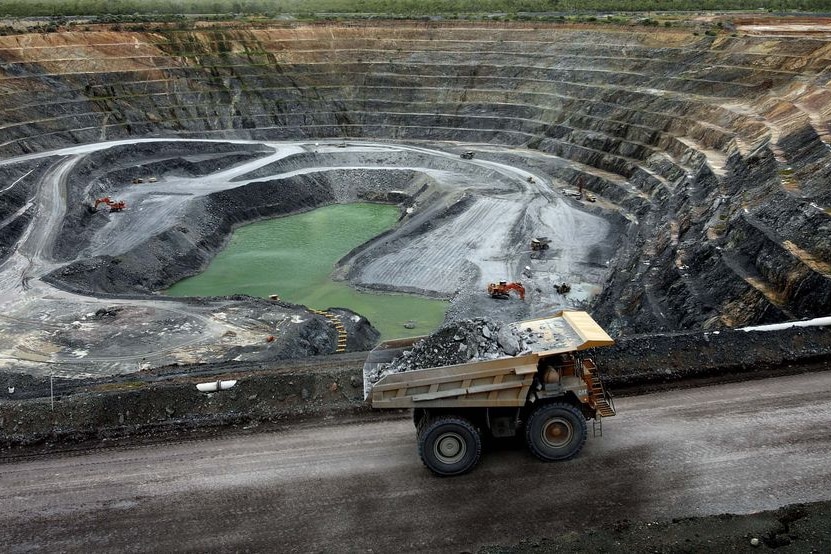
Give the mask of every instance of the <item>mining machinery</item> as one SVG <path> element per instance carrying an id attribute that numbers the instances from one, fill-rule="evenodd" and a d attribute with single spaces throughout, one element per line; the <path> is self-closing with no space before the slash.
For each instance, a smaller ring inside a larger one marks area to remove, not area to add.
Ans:
<path id="1" fill-rule="evenodd" d="M 487 289 L 489 295 L 494 298 L 501 298 L 505 299 L 509 297 L 512 290 L 519 296 L 521 300 L 524 300 L 525 294 L 525 287 L 519 282 L 513 282 L 501 281 L 498 283 L 489 283 Z"/>

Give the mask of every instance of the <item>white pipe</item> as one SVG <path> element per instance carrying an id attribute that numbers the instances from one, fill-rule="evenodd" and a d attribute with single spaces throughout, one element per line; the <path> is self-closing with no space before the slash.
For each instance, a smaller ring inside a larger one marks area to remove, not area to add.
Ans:
<path id="1" fill-rule="evenodd" d="M 197 389 L 202 392 L 214 392 L 220 390 L 224 390 L 229 389 L 235 385 L 237 381 L 235 380 L 228 380 L 224 381 L 218 381 L 205 383 L 201 383 L 197 384 Z"/>
<path id="2" fill-rule="evenodd" d="M 831 317 L 823 317 L 809 320 L 795 321 L 766 325 L 745 327 L 737 329 L 743 331 L 776 331 L 788 329 L 794 327 L 810 327 L 827 326 L 831 325 Z"/>

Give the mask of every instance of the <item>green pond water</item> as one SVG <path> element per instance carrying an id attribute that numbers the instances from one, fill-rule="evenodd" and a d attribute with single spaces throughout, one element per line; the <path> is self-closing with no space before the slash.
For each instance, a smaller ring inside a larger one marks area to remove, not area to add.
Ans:
<path id="1" fill-rule="evenodd" d="M 239 293 L 262 297 L 277 294 L 283 300 L 321 310 L 332 307 L 348 308 L 367 317 L 384 339 L 429 334 L 440 325 L 447 307 L 447 302 L 421 298 L 410 295 L 362 293 L 343 283 L 332 281 L 330 277 L 335 262 L 354 248 L 393 226 L 398 218 L 398 211 L 394 206 L 375 204 L 357 203 L 326 206 L 306 213 L 259 222 L 236 229 L 225 249 L 218 254 L 202 274 L 180 281 L 165 292 L 173 296 L 220 296 Z M 408 321 L 416 327 L 404 328 Z"/>

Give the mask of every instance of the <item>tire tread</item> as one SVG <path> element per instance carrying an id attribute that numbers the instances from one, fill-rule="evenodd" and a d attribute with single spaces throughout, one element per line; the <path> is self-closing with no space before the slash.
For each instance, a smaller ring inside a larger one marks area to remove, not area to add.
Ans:
<path id="1" fill-rule="evenodd" d="M 571 404 L 562 402 L 554 402 L 540 405 L 531 414 L 526 424 L 526 442 L 529 449 L 536 457 L 546 462 L 553 461 L 564 461 L 572 459 L 580 453 L 587 439 L 587 427 L 585 419 L 581 411 L 576 407 Z M 538 418 L 545 417 L 541 414 L 546 414 L 557 410 L 563 410 L 574 418 L 573 423 L 575 423 L 575 432 L 579 435 L 577 441 L 564 455 L 552 456 L 545 453 L 536 443 L 533 437 L 533 427 Z"/>
<path id="2" fill-rule="evenodd" d="M 477 465 L 481 456 L 482 448 L 482 441 L 481 434 L 471 422 L 463 417 L 448 415 L 444 415 L 427 420 L 426 418 L 419 427 L 418 440 L 417 439 L 419 457 L 427 468 L 437 475 L 444 477 L 451 476 L 461 475 L 470 471 Z M 450 470 L 446 471 L 431 464 L 429 458 L 428 450 L 425 446 L 426 438 L 430 433 L 443 425 L 460 425 L 473 439 L 473 444 L 468 444 L 468 448 L 472 448 L 472 457 L 465 466 L 457 470 Z"/>

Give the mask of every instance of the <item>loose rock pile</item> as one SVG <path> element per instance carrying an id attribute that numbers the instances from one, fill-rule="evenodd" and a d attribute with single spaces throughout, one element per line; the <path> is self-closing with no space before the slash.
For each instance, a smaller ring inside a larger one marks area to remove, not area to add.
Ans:
<path id="1" fill-rule="evenodd" d="M 527 331 L 517 331 L 508 324 L 490 320 L 485 317 L 454 322 L 440 329 L 428 337 L 414 344 L 412 348 L 393 360 L 384 373 L 393 373 L 433 367 L 460 364 L 472 361 L 493 359 L 516 355 L 528 352 L 526 342 L 533 341 Z"/>

